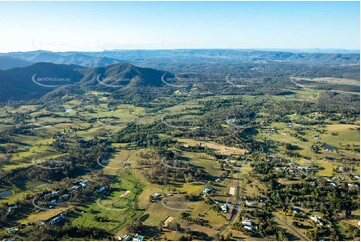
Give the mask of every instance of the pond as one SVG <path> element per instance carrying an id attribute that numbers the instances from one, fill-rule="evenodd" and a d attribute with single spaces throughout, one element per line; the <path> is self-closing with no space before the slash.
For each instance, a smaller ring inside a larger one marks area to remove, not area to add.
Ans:
<path id="1" fill-rule="evenodd" d="M 12 195 L 12 193 L 9 189 L 8 191 L 1 192 L 0 194 L 0 198 L 5 198 Z"/>

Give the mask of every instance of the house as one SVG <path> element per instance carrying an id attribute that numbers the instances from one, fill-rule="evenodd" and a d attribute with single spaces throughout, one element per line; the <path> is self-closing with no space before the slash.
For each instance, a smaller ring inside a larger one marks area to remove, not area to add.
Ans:
<path id="1" fill-rule="evenodd" d="M 97 190 L 97 193 L 102 193 L 106 192 L 106 188 L 105 187 L 101 187 L 101 188 Z"/>
<path id="2" fill-rule="evenodd" d="M 63 219 L 63 217 L 59 216 L 57 217 L 56 217 L 50 220 L 50 224 L 53 224 L 51 225 L 61 222 Z"/>
<path id="3" fill-rule="evenodd" d="M 245 205 L 251 207 L 255 205 L 255 202 L 246 200 L 245 203 Z"/>
<path id="4" fill-rule="evenodd" d="M 303 171 L 308 172 L 310 168 L 311 167 L 306 166 L 306 167 L 297 166 L 297 168 L 299 171 Z"/>
<path id="5" fill-rule="evenodd" d="M 252 222 L 249 220 L 243 220 L 242 223 L 243 226 L 252 226 Z"/>
<path id="6" fill-rule="evenodd" d="M 159 193 L 154 193 L 153 195 L 154 199 L 155 197 L 156 199 L 161 197 L 161 194 Z"/>
<path id="7" fill-rule="evenodd" d="M 204 189 L 203 194 L 209 194 L 213 189 L 210 187 L 208 187 Z"/>
<path id="8" fill-rule="evenodd" d="M 229 205 L 225 204 L 221 206 L 222 211 L 224 212 L 228 212 L 229 207 L 227 206 Z"/>
<path id="9" fill-rule="evenodd" d="M 88 180 L 85 180 L 79 183 L 82 187 L 86 187 L 88 182 Z"/>
<path id="10" fill-rule="evenodd" d="M 144 236 L 136 234 L 134 238 L 133 237 L 133 241 L 143 241 L 144 240 Z"/>
<path id="11" fill-rule="evenodd" d="M 174 218 L 175 217 L 170 217 L 172 216 L 169 217 L 164 221 L 163 226 L 164 228 L 168 228 L 169 224 L 173 222 Z"/>
<path id="12" fill-rule="evenodd" d="M 76 190 L 80 188 L 80 186 L 78 185 L 74 185 L 70 188 L 72 188 L 72 190 Z"/>
<path id="13" fill-rule="evenodd" d="M 218 177 L 216 180 L 215 178 L 215 182 L 217 182 L 217 183 L 221 181 Z"/>
<path id="14" fill-rule="evenodd" d="M 68 198 L 69 196 L 69 194 L 64 194 L 59 197 L 60 200 L 64 200 Z"/>
<path id="15" fill-rule="evenodd" d="M 155 194 L 151 195 L 150 200 L 153 201 L 160 200 L 162 195 L 161 193 L 153 193 Z"/>
<path id="16" fill-rule="evenodd" d="M 293 207 L 292 210 L 293 213 L 297 214 L 301 212 L 301 210 L 299 208 L 295 207 Z"/>
<path id="17" fill-rule="evenodd" d="M 234 196 L 236 191 L 236 188 L 234 187 L 230 187 L 229 189 L 229 193 L 227 194 Z"/>
<path id="18" fill-rule="evenodd" d="M 9 213 L 17 208 L 17 205 L 13 205 L 13 206 L 8 207 L 8 213 Z"/>
<path id="19" fill-rule="evenodd" d="M 117 236 L 116 239 L 117 240 L 122 241 L 122 237 L 121 236 Z"/>
<path id="20" fill-rule="evenodd" d="M 321 221 L 321 217 L 317 215 L 313 215 L 309 218 L 317 224 L 322 226 L 323 224 Z"/>
<path id="21" fill-rule="evenodd" d="M 315 215 L 311 215 L 310 219 L 311 217 L 311 221 L 312 220 L 316 222 L 320 220 L 321 218 L 321 216 Z"/>
<path id="22" fill-rule="evenodd" d="M 49 196 L 58 195 L 59 193 L 59 191 L 52 191 L 52 192 L 44 195 L 44 198 Z"/>
<path id="23" fill-rule="evenodd" d="M 348 183 L 349 188 L 350 187 L 354 187 L 358 188 L 360 186 L 357 184 L 352 184 Z"/>
<path id="24" fill-rule="evenodd" d="M 58 202 L 56 201 L 58 200 L 55 199 L 51 200 L 52 205 L 53 204 Z"/>
<path id="25" fill-rule="evenodd" d="M 339 172 L 345 172 L 346 171 L 345 167 L 341 166 L 337 169 Z"/>
<path id="26" fill-rule="evenodd" d="M 324 143 L 321 147 L 322 148 L 327 151 L 337 151 L 337 147 Z"/>
<path id="27" fill-rule="evenodd" d="M 154 201 L 159 200 L 160 200 L 160 199 L 162 196 L 163 195 L 157 192 L 156 193 L 152 193 L 154 194 L 150 197 L 150 200 Z"/>
<path id="28" fill-rule="evenodd" d="M 18 228 L 13 228 L 15 229 L 9 229 L 8 232 L 9 234 L 13 234 L 17 232 L 18 230 Z"/>
<path id="29" fill-rule="evenodd" d="M 253 230 L 254 229 L 250 226 L 244 226 L 244 227 L 247 231 L 252 232 Z"/>
<path id="30" fill-rule="evenodd" d="M 37 226 L 41 226 L 45 225 L 45 222 L 43 221 L 39 221 L 35 223 Z"/>
<path id="31" fill-rule="evenodd" d="M 124 238 L 125 241 L 130 241 L 132 239 L 130 235 L 125 235 Z"/>

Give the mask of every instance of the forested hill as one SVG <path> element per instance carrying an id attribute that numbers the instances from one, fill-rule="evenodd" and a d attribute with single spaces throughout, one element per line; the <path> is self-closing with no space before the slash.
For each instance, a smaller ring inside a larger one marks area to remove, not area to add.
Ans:
<path id="1" fill-rule="evenodd" d="M 112 88 L 109 90 L 116 90 L 125 86 L 135 87 L 140 86 L 144 87 L 149 86 L 159 86 L 163 85 L 161 77 L 165 72 L 160 71 L 148 68 L 142 68 L 126 63 L 119 63 L 97 68 L 86 68 L 81 66 L 46 63 L 35 63 L 31 66 L 14 68 L 0 72 L 0 101 L 4 102 L 12 100 L 27 100 L 41 97 L 46 94 L 65 87 L 70 87 L 78 83 L 78 88 L 81 86 L 89 86 L 94 88 L 107 87 Z"/>

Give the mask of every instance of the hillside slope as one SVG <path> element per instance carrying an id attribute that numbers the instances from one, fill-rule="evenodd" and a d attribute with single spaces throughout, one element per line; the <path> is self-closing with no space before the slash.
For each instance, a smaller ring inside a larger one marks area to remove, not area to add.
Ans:
<path id="1" fill-rule="evenodd" d="M 64 95 L 64 90 L 80 89 L 84 87 L 96 89 L 104 87 L 109 89 L 109 92 L 116 91 L 123 88 L 150 87 L 158 87 L 165 84 L 160 79 L 165 72 L 147 68 L 142 68 L 126 63 L 122 63 L 110 65 L 103 67 L 87 68 L 74 65 L 64 65 L 49 63 L 37 63 L 30 66 L 0 71 L 0 102 L 5 102 L 11 100 L 27 100 L 35 98 L 40 98 L 47 93 L 47 97 L 52 97 Z"/>

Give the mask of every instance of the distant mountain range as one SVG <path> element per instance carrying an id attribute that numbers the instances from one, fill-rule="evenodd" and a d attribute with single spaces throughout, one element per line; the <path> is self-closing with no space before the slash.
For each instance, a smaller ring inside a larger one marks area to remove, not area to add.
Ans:
<path id="1" fill-rule="evenodd" d="M 259 49 L 257 50 L 266 51 L 279 51 L 297 53 L 319 53 L 338 54 L 360 54 L 360 50 L 354 49 L 340 49 L 326 48 L 322 48 L 304 49 L 271 49 L 268 48 L 264 49 Z"/>
<path id="2" fill-rule="evenodd" d="M 4 70 L 15 67 L 20 67 L 29 65 L 33 63 L 44 62 L 48 62 L 58 64 L 77 65 L 87 67 L 95 67 L 104 66 L 117 63 L 124 62 L 124 61 L 119 60 L 106 57 L 97 57 L 91 56 L 84 54 L 75 52 L 68 52 L 58 53 L 46 51 L 34 51 L 30 52 L 17 52 L 9 53 L 5 56 L 0 56 L 0 69 Z M 11 60 L 8 58 L 12 58 Z M 11 64 L 7 64 L 10 62 Z"/>
<path id="3" fill-rule="evenodd" d="M 297 53 L 277 51 L 245 50 L 217 49 L 186 49 L 184 50 L 120 50 L 96 52 L 53 52 L 45 51 L 17 52 L 0 54 L 0 102 L 11 100 L 17 100 L 39 98 L 45 95 L 48 97 L 54 94 L 60 96 L 67 92 L 74 92 L 82 87 L 111 88 L 113 92 L 122 88 L 145 87 L 158 87 L 164 85 L 162 81 L 162 75 L 172 73 L 149 68 L 143 68 L 133 65 L 150 66 L 157 68 L 177 59 L 178 64 L 206 63 L 210 62 L 217 63 L 226 61 L 237 63 L 248 62 L 267 63 L 271 62 L 278 63 L 288 63 L 311 64 L 310 66 L 327 65 L 336 67 L 343 66 L 349 66 L 356 67 L 360 65 L 360 54 L 320 53 Z"/>
<path id="4" fill-rule="evenodd" d="M 165 85 L 160 78 L 167 72 L 146 68 L 142 68 L 126 63 L 120 63 L 104 66 L 106 67 L 85 67 L 74 65 L 57 64 L 41 62 L 24 67 L 13 68 L 8 70 L 0 71 L 0 102 L 12 100 L 27 100 L 41 97 L 52 92 L 57 92 L 64 91 L 65 89 L 73 91 L 82 87 L 80 86 L 99 88 L 103 87 L 115 91 L 125 87 L 153 87 Z"/>
<path id="5" fill-rule="evenodd" d="M 176 50 L 116 50 L 96 52 L 55 52 L 45 51 L 15 52 L 0 54 L 0 69 L 4 70 L 15 67 L 21 67 L 39 62 L 48 62 L 58 64 L 77 65 L 87 67 L 100 67 L 117 63 L 126 62 L 139 65 L 153 60 L 157 61 L 180 60 L 223 60 L 249 62 L 255 61 L 262 62 L 276 62 L 311 63 L 322 63 L 343 64 L 345 65 L 359 63 L 360 59 L 360 55 L 354 51 L 340 50 L 303 50 L 306 52 L 302 54 L 302 50 L 284 51 L 275 50 L 273 51 L 237 49 L 178 49 Z"/>
<path id="6" fill-rule="evenodd" d="M 359 62 L 360 58 L 360 54 L 344 53 L 345 54 L 337 53 L 299 53 L 280 51 L 243 50 L 231 49 L 186 49 L 182 50 L 120 50 L 96 52 L 88 52 L 87 55 L 99 57 L 107 57 L 117 59 L 123 59 L 128 62 L 137 61 L 144 59 L 177 59 L 184 60 L 189 59 L 214 60 L 216 59 L 234 61 L 251 62 L 256 61 L 271 62 L 275 61 L 279 62 L 310 63 L 316 62 L 323 63 L 330 63 L 328 62 L 343 64 L 353 64 Z"/>
<path id="7" fill-rule="evenodd" d="M 17 67 L 21 67 L 28 66 L 34 63 L 26 60 L 20 59 L 19 59 L 9 56 L 0 56 L 0 70 L 4 70 Z"/>

